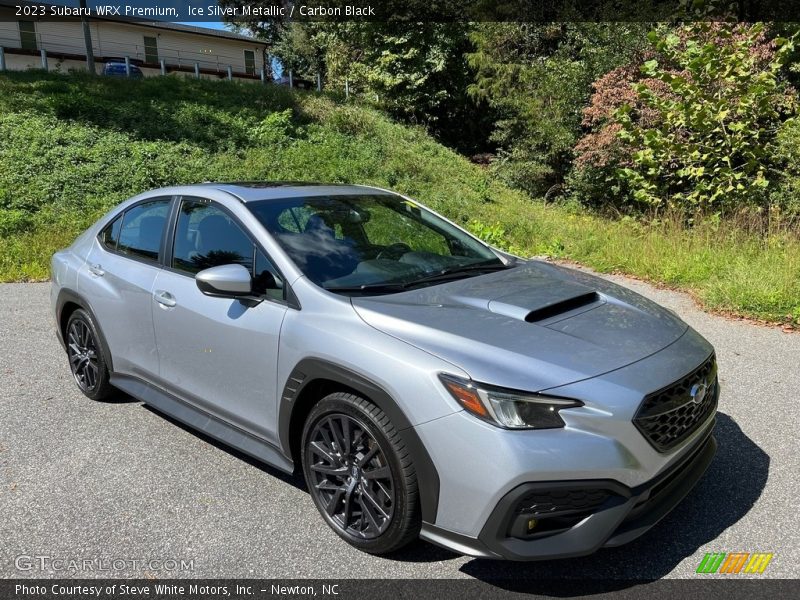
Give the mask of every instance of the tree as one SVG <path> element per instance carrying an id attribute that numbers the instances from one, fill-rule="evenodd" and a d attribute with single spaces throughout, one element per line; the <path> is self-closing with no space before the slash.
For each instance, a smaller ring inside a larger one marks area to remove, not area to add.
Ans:
<path id="1" fill-rule="evenodd" d="M 296 75 L 312 79 L 325 72 L 325 58 L 327 50 L 327 42 L 324 30 L 325 24 L 313 23 L 288 22 L 283 25 L 281 32 L 271 47 L 271 54 L 279 60 L 284 71 L 291 70 Z"/>
<path id="2" fill-rule="evenodd" d="M 781 123 L 796 110 L 794 98 L 782 78 L 781 71 L 794 45 L 793 39 L 779 38 L 770 41 L 766 37 L 764 25 L 696 22 L 660 35 L 654 32 L 650 37 L 656 54 L 641 66 L 642 75 L 658 87 L 641 80 L 633 84 L 637 104 L 625 103 L 615 112 L 614 119 L 619 125 L 618 137 L 631 151 L 631 163 L 620 165 L 615 174 L 631 191 L 631 198 L 641 205 L 657 207 L 672 206 L 688 212 L 717 210 L 758 203 L 765 199 L 775 155 L 775 139 Z M 644 110 L 652 115 L 643 120 Z"/>
<path id="3" fill-rule="evenodd" d="M 466 93 L 472 77 L 465 55 L 471 48 L 468 24 L 454 23 L 357 22 L 292 22 L 285 25 L 272 50 L 283 64 L 300 72 L 304 70 L 323 73 L 329 89 L 344 90 L 345 82 L 355 94 L 385 110 L 398 119 L 424 126 L 445 143 L 465 153 L 485 150 L 492 114 Z"/>
<path id="4" fill-rule="evenodd" d="M 264 57 L 264 63 L 267 76 L 271 78 L 272 74 L 270 55 L 274 54 L 273 49 L 283 37 L 289 21 L 278 14 L 264 21 L 259 17 L 254 17 L 248 21 L 239 19 L 226 22 L 227 27 L 238 33 L 247 32 L 266 42 L 268 49 Z M 246 0 L 217 0 L 217 4 L 224 8 L 240 8 L 245 5 L 266 9 L 273 8 L 288 8 L 292 0 L 260 0 L 256 2 L 250 2 Z"/>
<path id="5" fill-rule="evenodd" d="M 422 124 L 441 140 L 463 152 L 484 150 L 490 124 L 488 111 L 467 94 L 467 88 L 473 77 L 465 55 L 472 49 L 468 34 L 471 26 L 461 23 L 392 23 L 343 23 L 335 25 L 330 32 L 328 60 L 330 82 L 342 88 L 345 78 L 355 90 L 375 99 L 380 106 L 396 117 L 408 122 Z"/>
<path id="6" fill-rule="evenodd" d="M 572 163 L 573 147 L 581 132 L 581 108 L 586 105 L 591 93 L 590 84 L 600 75 L 630 60 L 646 43 L 647 23 L 607 23 L 482 23 L 470 34 L 476 50 L 469 55 L 470 64 L 476 71 L 475 82 L 468 88 L 473 96 L 486 102 L 498 113 L 491 139 L 500 146 L 496 168 L 507 182 L 538 195 L 562 182 Z"/>

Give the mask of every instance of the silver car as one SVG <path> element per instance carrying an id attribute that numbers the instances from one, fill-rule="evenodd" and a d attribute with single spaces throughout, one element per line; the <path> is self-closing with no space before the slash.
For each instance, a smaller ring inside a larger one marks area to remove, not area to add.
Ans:
<path id="1" fill-rule="evenodd" d="M 713 430 L 719 390 L 713 347 L 673 313 L 609 281 L 541 261 L 524 260 L 494 249 L 410 198 L 373 187 L 295 183 L 216 183 L 151 190 L 121 203 L 52 259 L 52 308 L 76 383 L 87 397 L 101 401 L 121 391 L 282 471 L 302 470 L 312 498 L 326 523 L 348 543 L 370 553 L 389 553 L 420 537 L 460 553 L 481 557 L 525 560 L 583 555 L 637 538 L 669 512 L 700 479 L 716 452 Z"/>

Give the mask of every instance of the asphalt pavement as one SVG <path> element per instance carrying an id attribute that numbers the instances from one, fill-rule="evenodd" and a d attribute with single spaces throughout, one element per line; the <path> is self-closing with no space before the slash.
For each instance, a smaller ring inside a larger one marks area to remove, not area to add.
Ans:
<path id="1" fill-rule="evenodd" d="M 676 311 L 717 348 L 722 388 L 717 429 L 719 452 L 704 478 L 676 510 L 642 538 L 624 547 L 603 550 L 584 558 L 521 564 L 471 559 L 420 541 L 392 558 L 372 557 L 348 546 L 323 524 L 300 479 L 279 473 L 183 427 L 128 397 L 121 396 L 114 402 L 96 403 L 80 395 L 71 377 L 66 358 L 57 341 L 49 308 L 49 284 L 0 284 L 0 305 L 5 313 L 0 328 L 0 577 L 117 577 L 419 578 L 540 579 L 557 578 L 637 579 L 696 577 L 695 569 L 706 552 L 769 552 L 775 555 L 762 577 L 800 577 L 800 404 L 800 335 L 704 313 L 685 295 L 619 277 L 611 278 Z M 61 560 L 89 560 L 95 571 L 70 571 Z M 167 569 L 151 561 L 170 561 Z"/>

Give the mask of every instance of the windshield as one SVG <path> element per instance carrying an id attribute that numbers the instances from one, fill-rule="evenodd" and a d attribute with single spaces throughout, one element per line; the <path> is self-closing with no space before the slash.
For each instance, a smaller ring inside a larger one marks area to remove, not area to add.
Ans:
<path id="1" fill-rule="evenodd" d="M 343 292 L 364 291 L 388 291 L 393 286 L 397 290 L 412 286 L 437 283 L 451 274 L 465 277 L 480 274 L 482 269 L 504 268 L 504 263 L 487 247 L 416 203 L 393 195 L 337 195 L 292 198 L 248 203 L 248 207 L 308 278 L 326 289 Z"/>

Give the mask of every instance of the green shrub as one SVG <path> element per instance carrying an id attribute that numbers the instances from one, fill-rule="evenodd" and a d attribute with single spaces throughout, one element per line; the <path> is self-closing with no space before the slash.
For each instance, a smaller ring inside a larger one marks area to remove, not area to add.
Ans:
<path id="1" fill-rule="evenodd" d="M 268 114 L 264 119 L 253 128 L 250 136 L 255 143 L 261 145 L 284 145 L 291 142 L 297 134 L 299 130 L 293 121 L 292 108 Z"/>
<path id="2" fill-rule="evenodd" d="M 7 236 L 28 229 L 32 224 L 33 219 L 29 212 L 19 209 L 5 209 L 0 209 L 0 236 Z"/>
<path id="3" fill-rule="evenodd" d="M 778 211 L 782 218 L 792 220 L 800 219 L 800 122 L 796 117 L 785 122 L 779 130 L 776 141 L 775 159 L 778 164 L 779 185 L 769 196 L 772 212 Z"/>
<path id="4" fill-rule="evenodd" d="M 642 122 L 631 105 L 626 104 L 617 111 L 616 117 L 622 128 L 619 135 L 633 152 L 631 164 L 621 166 L 617 172 L 619 178 L 630 187 L 634 201 L 646 206 L 671 206 L 692 213 L 697 211 L 708 212 L 762 204 L 770 183 L 770 168 L 774 165 L 775 136 L 780 123 L 795 107 L 780 76 L 781 69 L 793 48 L 793 40 L 776 39 L 777 52 L 765 44 L 763 24 L 752 25 L 696 22 L 664 35 L 652 34 L 656 55 L 644 63 L 642 70 L 647 79 L 634 85 L 642 105 L 654 113 L 648 122 Z"/>
<path id="5" fill-rule="evenodd" d="M 473 205 L 494 202 L 526 202 L 524 195 L 510 191 L 461 156 L 435 142 L 421 128 L 400 126 L 378 112 L 364 107 L 337 104 L 323 95 L 287 92 L 279 87 L 160 78 L 132 81 L 38 73 L 6 73 L 0 77 L 0 280 L 46 278 L 49 255 L 116 203 L 149 188 L 210 180 L 303 180 L 373 184 L 410 194 L 464 223 L 474 216 Z"/>

